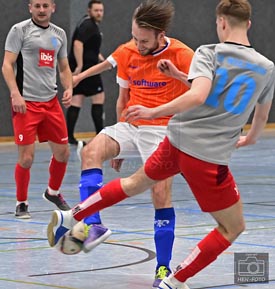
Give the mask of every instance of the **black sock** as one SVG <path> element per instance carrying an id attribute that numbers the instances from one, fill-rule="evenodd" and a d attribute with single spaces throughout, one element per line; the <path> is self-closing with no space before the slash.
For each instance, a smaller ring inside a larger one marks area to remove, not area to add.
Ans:
<path id="1" fill-rule="evenodd" d="M 91 108 L 91 115 L 94 122 L 95 127 L 97 135 L 103 128 L 103 104 L 93 104 Z"/>
<path id="2" fill-rule="evenodd" d="M 69 142 L 71 141 L 69 140 L 75 140 L 74 135 L 74 131 L 77 120 L 79 115 L 80 109 L 79 107 L 71 106 L 70 106 L 67 111 L 66 118 L 68 134 Z"/>

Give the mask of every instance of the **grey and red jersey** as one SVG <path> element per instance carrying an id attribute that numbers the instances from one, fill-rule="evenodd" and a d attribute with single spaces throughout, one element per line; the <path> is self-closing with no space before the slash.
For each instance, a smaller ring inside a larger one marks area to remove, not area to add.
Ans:
<path id="1" fill-rule="evenodd" d="M 275 72 L 274 67 L 274 63 L 250 47 L 232 43 L 224 43 L 201 46 L 197 49 L 193 58 L 188 77 L 190 81 L 198 77 L 205 77 L 212 80 L 212 87 L 208 97 L 204 104 L 191 110 L 174 115 L 171 119 L 168 126 L 168 136 L 171 143 L 180 150 L 192 156 L 205 161 L 218 164 L 227 165 L 240 135 L 241 130 L 246 123 L 256 104 L 272 101 L 274 93 Z"/>
<path id="2" fill-rule="evenodd" d="M 29 19 L 14 25 L 10 30 L 7 37 L 5 45 L 5 50 L 19 55 L 18 56 L 16 66 L 16 79 L 18 87 L 24 99 L 29 101 L 44 102 L 53 99 L 57 93 L 57 85 L 56 81 L 57 67 L 57 60 L 63 58 L 67 58 L 67 38 L 64 30 L 57 26 L 51 23 L 47 28 L 42 27 L 36 24 L 30 19 Z"/>

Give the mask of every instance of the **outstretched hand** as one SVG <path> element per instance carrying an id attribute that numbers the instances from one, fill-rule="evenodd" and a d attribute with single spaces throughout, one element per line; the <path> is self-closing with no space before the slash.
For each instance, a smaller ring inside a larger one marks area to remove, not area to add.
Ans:
<path id="1" fill-rule="evenodd" d="M 127 122 L 131 122 L 140 119 L 153 119 L 154 112 L 154 108 L 148 108 L 141 105 L 135 105 L 131 106 L 127 109 L 125 117 Z"/>

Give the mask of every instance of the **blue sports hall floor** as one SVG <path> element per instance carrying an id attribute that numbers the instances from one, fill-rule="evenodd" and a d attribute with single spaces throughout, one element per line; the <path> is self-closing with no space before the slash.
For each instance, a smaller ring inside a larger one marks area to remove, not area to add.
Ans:
<path id="1" fill-rule="evenodd" d="M 121 289 L 142 289 L 151 288 L 156 263 L 153 236 L 153 218 L 154 212 L 149 191 L 102 211 L 102 217 L 105 225 L 114 232 L 107 241 L 88 254 L 82 253 L 72 256 L 63 255 L 53 248 L 49 247 L 46 237 L 47 224 L 54 206 L 43 199 L 42 195 L 47 185 L 50 152 L 47 144 L 37 144 L 34 164 L 31 173 L 31 181 L 29 189 L 29 207 L 32 218 L 26 221 L 14 218 L 15 200 L 14 165 L 17 159 L 17 147 L 12 143 L 5 142 L 0 144 L 0 261 L 0 288 L 38 289 L 55 288 L 80 289 L 104 288 Z M 241 192 L 247 228 L 237 241 L 212 264 L 187 282 L 191 289 L 204 289 L 208 288 L 223 289 L 254 288 L 275 289 L 275 132 L 266 132 L 256 145 L 237 150 L 234 154 L 230 166 Z M 173 199 L 176 212 L 176 235 L 171 266 L 175 267 L 213 227 L 214 223 L 208 214 L 202 213 L 181 176 L 175 176 L 173 188 Z M 78 202 L 78 183 L 80 172 L 80 163 L 77 157 L 75 147 L 71 147 L 71 156 L 61 192 L 72 206 Z M 105 182 L 119 176 L 125 176 L 136 170 L 140 165 L 140 159 L 125 161 L 122 172 L 118 174 L 112 171 L 107 161 L 104 166 Z M 254 280 L 263 280 L 269 273 L 269 283 L 234 284 L 234 271 L 241 276 L 247 275 Z M 234 267 L 234 257 L 237 253 L 243 253 L 237 262 L 238 266 Z M 253 261 L 248 257 L 253 256 Z"/>

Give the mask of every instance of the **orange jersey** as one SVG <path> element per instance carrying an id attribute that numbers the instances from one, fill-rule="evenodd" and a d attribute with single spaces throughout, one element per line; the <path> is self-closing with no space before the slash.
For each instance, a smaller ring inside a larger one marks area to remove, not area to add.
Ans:
<path id="1" fill-rule="evenodd" d="M 189 89 L 183 82 L 166 76 L 157 69 L 157 64 L 160 59 L 169 59 L 175 64 L 178 69 L 186 73 L 188 73 L 192 58 L 194 53 L 193 50 L 178 40 L 171 38 L 166 38 L 167 42 L 167 46 L 160 51 L 151 55 L 143 56 L 139 53 L 133 40 L 130 41 L 118 47 L 111 55 L 112 61 L 116 62 L 117 66 L 117 81 L 120 86 L 125 88 L 129 88 L 130 98 L 122 114 L 120 121 L 125 121 L 123 116 L 126 109 L 130 106 L 138 104 L 148 107 L 155 107 L 168 102 L 181 95 Z M 134 125 L 164 125 L 166 126 L 171 116 L 167 116 L 151 120 L 138 120 L 132 123 Z"/>

